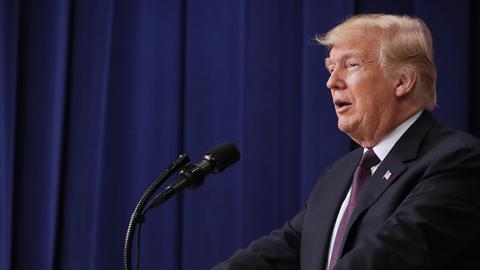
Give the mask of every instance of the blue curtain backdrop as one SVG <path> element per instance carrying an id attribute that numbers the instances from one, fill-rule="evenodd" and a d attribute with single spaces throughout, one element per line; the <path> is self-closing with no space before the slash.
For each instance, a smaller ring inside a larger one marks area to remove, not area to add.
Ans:
<path id="1" fill-rule="evenodd" d="M 438 87 L 439 105 L 435 113 L 443 121 L 456 128 L 480 135 L 480 96 L 478 92 L 479 4 L 475 1 L 239 0 L 137 0 L 0 0 L 0 269 L 121 269 L 123 241 L 130 215 L 137 201 L 151 182 L 179 153 L 187 152 L 193 160 L 199 160 L 203 151 L 226 140 L 236 141 L 242 154 L 241 161 L 223 174 L 209 177 L 200 189 L 186 192 L 150 212 L 143 227 L 141 261 L 142 269 L 207 269 L 259 236 L 279 227 L 299 210 L 321 171 L 331 162 L 353 148 L 351 141 L 336 129 L 336 119 L 325 84 L 327 76 L 323 66 L 326 49 L 314 44 L 313 37 L 328 30 L 348 16 L 364 12 L 385 12 L 416 15 L 424 19 L 432 29 L 439 78 Z"/>

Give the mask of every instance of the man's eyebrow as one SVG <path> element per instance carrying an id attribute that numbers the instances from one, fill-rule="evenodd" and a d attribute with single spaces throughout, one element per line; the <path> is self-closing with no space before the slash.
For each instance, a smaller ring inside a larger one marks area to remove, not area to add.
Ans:
<path id="1" fill-rule="evenodd" d="M 339 58 L 341 60 L 339 61 L 343 61 L 347 58 L 349 58 L 353 57 L 353 54 L 352 54 L 348 52 L 347 53 L 341 54 Z M 325 61 L 325 66 L 328 70 L 328 66 L 334 62 L 330 57 L 326 57 L 324 63 Z"/>
<path id="2" fill-rule="evenodd" d="M 358 56 L 355 52 L 349 52 L 351 51 L 344 53 L 337 57 L 340 61 L 344 61 L 347 59 L 355 58 L 360 60 L 361 62 L 369 64 L 368 63 L 373 63 L 373 59 L 369 58 L 365 59 Z M 328 66 L 332 64 L 333 64 L 334 61 L 329 57 L 326 57 L 324 63 L 325 61 L 325 66 L 328 70 Z"/>

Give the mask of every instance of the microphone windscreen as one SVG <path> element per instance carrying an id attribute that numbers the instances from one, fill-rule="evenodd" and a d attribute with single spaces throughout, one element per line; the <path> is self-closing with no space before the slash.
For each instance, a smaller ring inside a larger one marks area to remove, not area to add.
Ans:
<path id="1" fill-rule="evenodd" d="M 215 172 L 222 172 L 226 168 L 236 162 L 240 159 L 240 154 L 238 149 L 233 142 L 228 141 L 213 147 L 204 154 L 210 156 L 214 160 Z"/>

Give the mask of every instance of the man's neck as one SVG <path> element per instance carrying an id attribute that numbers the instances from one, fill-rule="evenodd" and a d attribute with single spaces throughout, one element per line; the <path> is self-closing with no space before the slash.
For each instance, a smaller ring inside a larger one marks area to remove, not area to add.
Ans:
<path id="1" fill-rule="evenodd" d="M 378 127 L 372 131 L 370 136 L 362 138 L 358 138 L 350 137 L 361 146 L 365 148 L 372 148 L 379 144 L 384 138 L 403 123 L 424 109 L 416 107 L 411 107 L 409 110 L 405 109 L 398 111 L 400 112 L 393 113 L 390 117 L 386 116 L 384 117 L 392 119 L 387 122 L 383 125 L 376 126 Z"/>

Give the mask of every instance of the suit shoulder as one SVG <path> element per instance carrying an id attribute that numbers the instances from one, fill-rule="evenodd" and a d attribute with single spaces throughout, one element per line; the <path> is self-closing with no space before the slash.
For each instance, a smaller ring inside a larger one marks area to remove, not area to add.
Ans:
<path id="1" fill-rule="evenodd" d="M 443 125 L 437 125 L 432 128 L 429 133 L 425 139 L 425 146 L 429 146 L 440 150 L 451 151 L 455 151 L 463 149 L 473 151 L 480 152 L 480 140 L 472 135 L 465 132 L 450 128 Z"/>
<path id="2" fill-rule="evenodd" d="M 431 129 L 420 144 L 417 157 L 418 164 L 423 164 L 428 168 L 436 168 L 440 170 L 455 169 L 460 169 L 466 166 L 477 166 L 480 162 L 480 140 L 473 136 L 464 132 L 441 125 L 442 126 L 436 126 Z"/>

